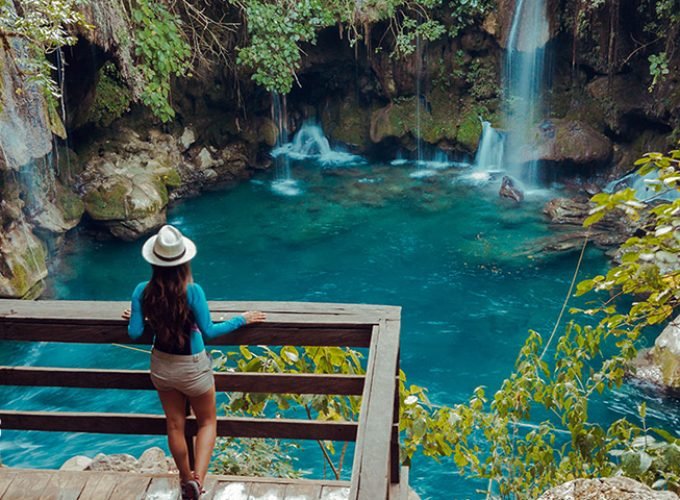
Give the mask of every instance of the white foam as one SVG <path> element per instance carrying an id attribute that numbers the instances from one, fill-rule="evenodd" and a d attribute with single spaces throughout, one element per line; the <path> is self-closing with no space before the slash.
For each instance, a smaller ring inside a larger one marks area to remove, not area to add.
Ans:
<path id="1" fill-rule="evenodd" d="M 271 186 L 272 192 L 278 195 L 291 197 L 296 196 L 302 194 L 302 190 L 299 185 L 298 181 L 291 179 L 281 179 L 272 181 Z"/>

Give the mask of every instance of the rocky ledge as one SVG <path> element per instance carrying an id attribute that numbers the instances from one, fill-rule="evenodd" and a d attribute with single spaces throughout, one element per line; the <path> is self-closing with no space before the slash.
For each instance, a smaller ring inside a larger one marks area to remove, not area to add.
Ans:
<path id="1" fill-rule="evenodd" d="M 665 491 L 656 491 L 645 485 L 627 477 L 614 477 L 610 478 L 580 479 L 573 480 L 551 489 L 542 495 L 538 500 L 571 500 L 575 499 L 584 500 L 676 500 L 680 497 L 673 492 Z"/>

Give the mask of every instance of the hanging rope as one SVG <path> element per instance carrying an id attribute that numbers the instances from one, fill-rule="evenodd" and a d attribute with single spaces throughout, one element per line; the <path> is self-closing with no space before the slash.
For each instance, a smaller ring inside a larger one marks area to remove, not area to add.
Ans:
<path id="1" fill-rule="evenodd" d="M 151 352 L 152 351 L 139 348 L 121 344 L 116 343 L 112 343 L 111 345 L 136 351 L 141 352 L 148 354 L 151 354 Z"/>
<path id="2" fill-rule="evenodd" d="M 569 288 L 552 332 L 538 360 L 542 360 L 546 353 L 557 331 L 573 291 L 580 269 L 589 238 L 590 231 L 589 229 L 586 233 L 580 254 Z"/>

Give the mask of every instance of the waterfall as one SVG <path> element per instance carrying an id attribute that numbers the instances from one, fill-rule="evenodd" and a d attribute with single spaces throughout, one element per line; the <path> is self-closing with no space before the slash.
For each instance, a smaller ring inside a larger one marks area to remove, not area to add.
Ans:
<path id="1" fill-rule="evenodd" d="M 273 191 L 278 194 L 286 196 L 294 196 L 299 195 L 301 191 L 296 180 L 292 178 L 290 166 L 290 158 L 286 155 L 274 154 L 288 143 L 288 128 L 287 105 L 286 97 L 273 92 L 271 95 L 271 102 L 272 118 L 277 127 L 277 139 L 275 148 L 272 153 L 275 164 L 275 178 L 271 186 Z"/>
<path id="2" fill-rule="evenodd" d="M 365 163 L 364 159 L 360 156 L 349 153 L 338 147 L 332 148 L 328 139 L 320 126 L 312 121 L 306 121 L 294 136 L 292 141 L 276 147 L 271 154 L 275 159 L 284 158 L 288 162 L 292 160 L 313 162 L 324 168 L 331 168 L 351 166 Z"/>
<path id="3" fill-rule="evenodd" d="M 505 146 L 505 138 L 501 133 L 493 128 L 489 122 L 483 120 L 482 125 L 482 133 L 474 162 L 472 177 L 477 180 L 488 180 L 497 172 L 502 171 Z"/>
<path id="4" fill-rule="evenodd" d="M 536 160 L 527 161 L 527 149 L 531 139 L 531 134 L 543 114 L 542 101 L 545 79 L 544 73 L 546 46 L 550 35 L 546 0 L 517 0 L 509 35 L 504 69 L 505 117 L 507 132 L 507 139 L 504 150 L 504 163 L 508 171 L 517 178 L 533 185 L 537 184 L 538 176 Z"/>
<path id="5" fill-rule="evenodd" d="M 421 117 L 422 109 L 421 111 L 422 104 L 421 97 L 422 93 L 421 86 L 421 82 L 423 55 L 421 45 L 421 40 L 419 35 L 416 35 L 416 76 L 416 135 L 417 160 L 419 164 L 423 161 L 421 129 Z"/>

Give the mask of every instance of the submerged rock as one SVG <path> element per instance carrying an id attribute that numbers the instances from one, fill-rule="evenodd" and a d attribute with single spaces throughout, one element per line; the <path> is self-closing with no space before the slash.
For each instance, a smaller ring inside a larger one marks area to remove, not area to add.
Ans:
<path id="1" fill-rule="evenodd" d="M 499 192 L 499 196 L 503 198 L 507 198 L 519 203 L 524 200 L 524 195 L 522 191 L 516 186 L 511 178 L 507 176 L 503 176 L 501 186 Z"/>
<path id="2" fill-rule="evenodd" d="M 657 338 L 654 345 L 651 349 L 641 350 L 631 366 L 631 376 L 660 388 L 680 395 L 680 315 L 670 322 Z"/>
<path id="3" fill-rule="evenodd" d="M 632 223 L 614 213 L 610 213 L 588 230 L 583 227 L 584 220 L 588 217 L 591 206 L 588 198 L 584 197 L 574 198 L 557 198 L 550 201 L 545 205 L 543 211 L 549 218 L 551 223 L 560 227 L 561 231 L 548 238 L 538 242 L 539 251 L 568 251 L 581 248 L 587 233 L 590 242 L 601 248 L 606 249 L 617 247 L 627 240 L 636 230 Z"/>
<path id="4" fill-rule="evenodd" d="M 544 493 L 538 500 L 569 500 L 573 499 L 586 500 L 676 500 L 680 497 L 674 493 L 667 491 L 657 491 L 635 480 L 625 477 L 612 477 L 608 478 L 582 479 L 573 480 L 551 489 Z"/>

